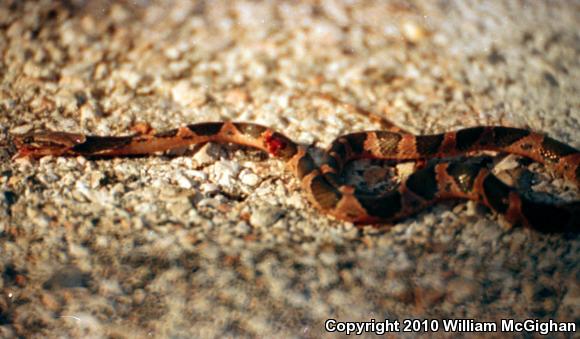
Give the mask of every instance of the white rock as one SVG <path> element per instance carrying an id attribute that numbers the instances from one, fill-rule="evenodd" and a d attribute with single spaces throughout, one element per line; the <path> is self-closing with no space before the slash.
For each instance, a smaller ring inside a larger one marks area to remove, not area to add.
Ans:
<path id="1" fill-rule="evenodd" d="M 176 181 L 178 185 L 182 188 L 187 189 L 191 189 L 192 187 L 192 182 L 186 177 L 180 174 L 178 174 L 175 178 Z"/>
<path id="2" fill-rule="evenodd" d="M 211 163 L 215 161 L 216 157 L 212 155 L 210 150 L 211 146 L 210 144 L 206 144 L 193 156 L 193 160 L 198 164 L 203 165 Z"/>
<path id="3" fill-rule="evenodd" d="M 237 176 L 237 175 L 240 171 L 241 167 L 238 162 L 228 161 L 222 161 L 218 163 L 215 165 L 216 175 L 220 175 Z"/>
<path id="4" fill-rule="evenodd" d="M 517 157 L 514 155 L 508 155 L 497 164 L 494 169 L 499 172 L 502 171 L 511 170 L 518 167 L 519 165 L 517 161 Z"/>
<path id="5" fill-rule="evenodd" d="M 185 173 L 190 177 L 192 177 L 201 180 L 207 180 L 208 176 L 206 172 L 195 170 L 189 170 Z"/>
<path id="6" fill-rule="evenodd" d="M 239 172 L 241 167 L 237 162 L 227 161 L 222 161 L 215 164 L 215 174 L 218 179 L 218 183 L 222 186 L 227 188 L 231 188 L 234 184 L 235 178 Z"/>
<path id="7" fill-rule="evenodd" d="M 219 191 L 219 187 L 217 185 L 210 183 L 205 183 L 201 185 L 200 188 L 203 193 L 214 193 L 218 191 Z"/>
<path id="8" fill-rule="evenodd" d="M 246 169 L 242 171 L 240 175 L 240 179 L 242 183 L 248 186 L 254 187 L 255 186 L 259 183 L 259 178 L 256 174 Z"/>
<path id="9" fill-rule="evenodd" d="M 263 207 L 256 210 L 252 213 L 250 219 L 250 223 L 255 226 L 260 227 L 267 227 L 273 224 L 283 215 L 283 211 L 279 208 L 274 206 L 267 207 Z"/>

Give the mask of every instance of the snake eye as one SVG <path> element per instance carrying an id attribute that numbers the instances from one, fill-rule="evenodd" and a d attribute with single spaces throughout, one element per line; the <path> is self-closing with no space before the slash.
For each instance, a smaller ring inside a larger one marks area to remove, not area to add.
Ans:
<path id="1" fill-rule="evenodd" d="M 27 144 L 31 144 L 34 140 L 35 139 L 31 136 L 26 136 L 23 140 L 23 142 Z"/>

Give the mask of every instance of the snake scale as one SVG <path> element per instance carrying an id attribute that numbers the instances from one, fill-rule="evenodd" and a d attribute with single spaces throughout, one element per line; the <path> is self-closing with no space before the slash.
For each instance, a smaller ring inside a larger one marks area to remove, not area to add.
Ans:
<path id="1" fill-rule="evenodd" d="M 339 136 L 331 144 L 318 165 L 304 146 L 299 145 L 279 132 L 258 124 L 229 122 L 210 122 L 194 124 L 158 133 L 145 133 L 127 136 L 93 136 L 64 132 L 34 132 L 11 136 L 17 151 L 16 157 L 68 156 L 109 157 L 147 154 L 190 145 L 211 142 L 231 143 L 258 148 L 283 161 L 300 181 L 306 197 L 318 209 L 339 219 L 361 224 L 392 222 L 413 214 L 439 201 L 449 199 L 469 199 L 482 204 L 502 215 L 512 224 L 536 229 L 543 232 L 577 232 L 580 228 L 580 200 L 556 205 L 533 201 L 520 194 L 513 188 L 503 183 L 484 166 L 453 160 L 444 160 L 435 164 L 428 164 L 415 171 L 395 189 L 378 195 L 363 192 L 343 183 L 342 172 L 346 162 L 362 158 L 420 161 L 431 158 L 440 158 L 472 153 L 478 151 L 491 151 L 516 154 L 544 164 L 580 188 L 580 152 L 574 148 L 544 135 L 523 129 L 495 126 L 480 126 L 439 134 L 417 136 L 403 132 L 381 131 L 360 132 Z"/>

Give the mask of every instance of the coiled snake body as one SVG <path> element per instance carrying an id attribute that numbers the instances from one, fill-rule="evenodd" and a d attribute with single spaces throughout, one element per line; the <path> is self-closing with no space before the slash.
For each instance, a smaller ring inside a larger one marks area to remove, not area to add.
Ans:
<path id="1" fill-rule="evenodd" d="M 577 149 L 543 135 L 523 129 L 503 127 L 474 127 L 440 134 L 416 136 L 411 134 L 386 131 L 367 131 L 340 136 L 332 142 L 320 165 L 316 164 L 305 147 L 297 144 L 287 137 L 267 127 L 250 123 L 213 122 L 195 124 L 163 132 L 114 137 L 92 136 L 63 132 L 39 132 L 12 136 L 18 152 L 14 157 L 41 157 L 45 155 L 101 157 L 140 155 L 206 142 L 227 142 L 258 148 L 284 161 L 299 180 L 307 198 L 316 208 L 337 218 L 360 224 L 390 222 L 409 216 L 440 200 L 462 198 L 476 201 L 503 215 L 510 223 L 549 232 L 578 231 L 580 227 L 580 201 L 557 205 L 532 201 L 501 181 L 484 166 L 455 161 L 444 161 L 426 166 L 414 172 L 394 190 L 381 195 L 364 193 L 342 183 L 341 176 L 344 165 L 351 160 L 365 158 L 403 160 L 421 160 L 436 157 L 446 157 L 478 151 L 494 151 L 521 155 L 546 165 L 580 187 L 580 153 Z"/>

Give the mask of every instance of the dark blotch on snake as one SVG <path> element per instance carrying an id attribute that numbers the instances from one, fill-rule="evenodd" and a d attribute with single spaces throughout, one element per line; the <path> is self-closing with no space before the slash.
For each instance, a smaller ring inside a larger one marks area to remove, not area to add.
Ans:
<path id="1" fill-rule="evenodd" d="M 133 137 L 128 136 L 126 137 L 109 137 L 91 136 L 87 136 L 84 142 L 73 147 L 71 150 L 80 154 L 90 154 L 108 150 L 113 149 L 117 149 L 125 146 L 129 144 L 133 141 Z"/>
<path id="2" fill-rule="evenodd" d="M 324 164 L 325 164 L 330 167 L 336 171 L 338 171 L 340 168 L 340 163 L 337 159 L 330 155 L 326 154 L 325 153 L 323 165 Z"/>
<path id="3" fill-rule="evenodd" d="M 506 147 L 525 137 L 531 133 L 529 131 L 515 128 L 505 127 L 494 127 L 492 130 L 494 135 L 493 142 L 495 146 L 500 147 Z"/>
<path id="4" fill-rule="evenodd" d="M 485 195 L 489 203 L 494 210 L 502 214 L 506 212 L 509 206 L 507 201 L 508 201 L 510 191 L 510 187 L 505 184 L 493 175 L 488 175 L 483 182 L 483 187 Z"/>
<path id="5" fill-rule="evenodd" d="M 456 148 L 461 151 L 467 150 L 474 146 L 475 143 L 480 139 L 482 135 L 485 131 L 485 127 L 472 127 L 474 128 L 469 128 L 457 131 L 456 134 Z"/>
<path id="6" fill-rule="evenodd" d="M 548 233 L 549 232 L 561 232 L 566 230 L 566 226 L 570 223 L 571 213 L 567 210 L 557 206 L 538 202 L 534 202 L 524 198 L 522 198 L 521 207 L 521 212 L 534 228 L 542 232 Z"/>
<path id="7" fill-rule="evenodd" d="M 347 152 L 346 146 L 345 146 L 343 142 L 338 141 L 334 141 L 331 146 L 328 153 L 330 154 L 335 153 L 338 158 L 339 161 L 342 162 L 346 160 Z"/>
<path id="8" fill-rule="evenodd" d="M 393 218 L 396 214 L 400 212 L 402 208 L 402 199 L 401 195 L 398 191 L 394 191 L 379 197 L 361 196 L 357 198 L 359 202 L 369 215 L 378 217 L 386 219 Z"/>
<path id="9" fill-rule="evenodd" d="M 203 123 L 190 125 L 186 126 L 193 132 L 197 135 L 202 136 L 209 136 L 216 135 L 221 129 L 224 123 L 220 122 L 214 122 L 212 123 Z"/>
<path id="10" fill-rule="evenodd" d="M 435 170 L 435 166 L 428 166 L 410 175 L 406 182 L 407 189 L 408 187 L 411 191 L 427 200 L 432 200 L 435 196 L 438 191 L 438 187 Z"/>
<path id="11" fill-rule="evenodd" d="M 298 161 L 297 168 L 297 173 L 296 173 L 299 179 L 301 179 L 305 177 L 305 176 L 309 174 L 317 168 L 312 158 L 308 154 L 304 154 Z"/>
<path id="12" fill-rule="evenodd" d="M 356 154 L 362 154 L 364 151 L 364 144 L 366 140 L 367 136 L 367 132 L 362 132 L 360 133 L 355 133 L 344 136 L 344 137 L 348 142 L 349 146 L 350 146 L 353 153 Z"/>
<path id="13" fill-rule="evenodd" d="M 420 155 L 425 156 L 433 155 L 437 153 L 444 139 L 444 134 L 438 134 L 434 135 L 416 136 L 416 145 L 417 151 Z"/>

